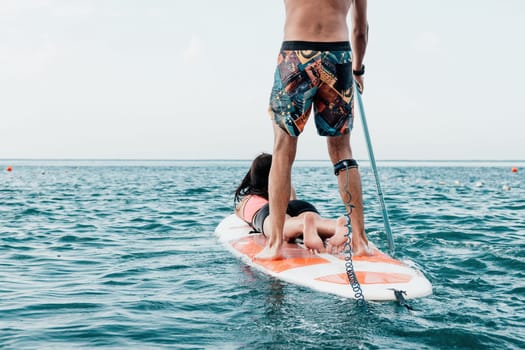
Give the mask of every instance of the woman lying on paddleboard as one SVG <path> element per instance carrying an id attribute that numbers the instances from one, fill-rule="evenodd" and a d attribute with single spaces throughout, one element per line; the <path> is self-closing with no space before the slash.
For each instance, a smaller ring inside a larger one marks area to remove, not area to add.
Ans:
<path id="1" fill-rule="evenodd" d="M 316 252 L 325 252 L 323 240 L 329 238 L 326 242 L 326 251 L 333 253 L 341 252 L 344 248 L 347 230 L 345 217 L 341 216 L 337 220 L 322 218 L 317 210 L 311 203 L 296 199 L 295 191 L 292 186 L 291 197 L 287 209 L 283 232 L 285 241 L 291 241 L 302 236 L 305 246 L 309 249 Z M 268 181 L 272 158 L 271 154 L 263 153 L 254 159 L 249 170 L 235 192 L 235 213 L 252 227 L 254 231 L 263 233 L 267 238 L 270 234 L 270 224 L 268 198 Z"/>

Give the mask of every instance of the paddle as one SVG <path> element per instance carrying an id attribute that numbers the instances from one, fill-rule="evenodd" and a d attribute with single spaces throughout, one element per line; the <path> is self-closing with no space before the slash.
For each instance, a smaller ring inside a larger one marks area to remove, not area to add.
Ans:
<path id="1" fill-rule="evenodd" d="M 362 124 L 368 151 L 369 156 L 375 179 L 377 191 L 382 210 L 382 213 L 384 221 L 384 225 L 387 237 L 388 244 L 391 256 L 394 256 L 395 249 L 394 244 L 389 218 L 386 206 L 384 199 L 376 164 L 373 150 L 369 133 L 363 104 L 362 99 L 361 92 L 356 82 L 355 84 L 355 88 Z"/>

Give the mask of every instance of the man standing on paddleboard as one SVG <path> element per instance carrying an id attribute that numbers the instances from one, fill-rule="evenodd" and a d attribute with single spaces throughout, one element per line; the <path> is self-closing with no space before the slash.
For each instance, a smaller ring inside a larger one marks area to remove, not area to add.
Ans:
<path id="1" fill-rule="evenodd" d="M 354 78 L 362 92 L 364 68 L 363 60 L 367 44 L 368 29 L 367 14 L 367 0 L 284 0 L 286 13 L 283 43 L 278 58 L 274 84 L 271 94 L 269 111 L 273 120 L 274 138 L 273 159 L 270 173 L 269 200 L 271 223 L 271 235 L 265 247 L 255 258 L 269 260 L 280 259 L 283 240 L 283 228 L 286 210 L 291 190 L 291 169 L 295 158 L 298 138 L 310 115 L 313 104 L 315 122 L 319 136 L 326 136 L 329 154 L 337 176 L 340 193 L 347 210 L 351 212 L 352 236 L 352 248 L 354 255 L 369 254 L 368 242 L 365 232 L 360 175 L 350 147 L 350 133 L 353 123 L 353 82 Z M 346 242 L 346 238 L 327 242 L 328 251 L 339 251 Z M 350 12 L 352 29 L 350 36 L 346 20 Z"/>

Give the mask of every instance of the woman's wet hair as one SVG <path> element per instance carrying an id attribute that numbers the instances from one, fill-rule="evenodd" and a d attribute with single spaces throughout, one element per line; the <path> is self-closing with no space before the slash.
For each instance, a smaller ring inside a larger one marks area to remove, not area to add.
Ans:
<path id="1" fill-rule="evenodd" d="M 234 199 L 236 203 L 240 201 L 244 195 L 258 195 L 268 200 L 268 182 L 272 159 L 272 155 L 267 153 L 262 153 L 254 159 L 249 170 L 236 190 L 235 193 Z"/>

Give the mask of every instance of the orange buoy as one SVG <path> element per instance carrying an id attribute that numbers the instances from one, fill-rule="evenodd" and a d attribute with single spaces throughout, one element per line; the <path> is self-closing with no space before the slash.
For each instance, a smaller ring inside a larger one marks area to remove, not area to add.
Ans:
<path id="1" fill-rule="evenodd" d="M 7 166 L 6 169 L 6 171 L 11 172 L 12 171 L 12 167 L 11 166 Z"/>
<path id="2" fill-rule="evenodd" d="M 510 170 L 514 173 L 517 173 L 518 172 L 518 168 L 516 167 L 514 167 Z"/>

